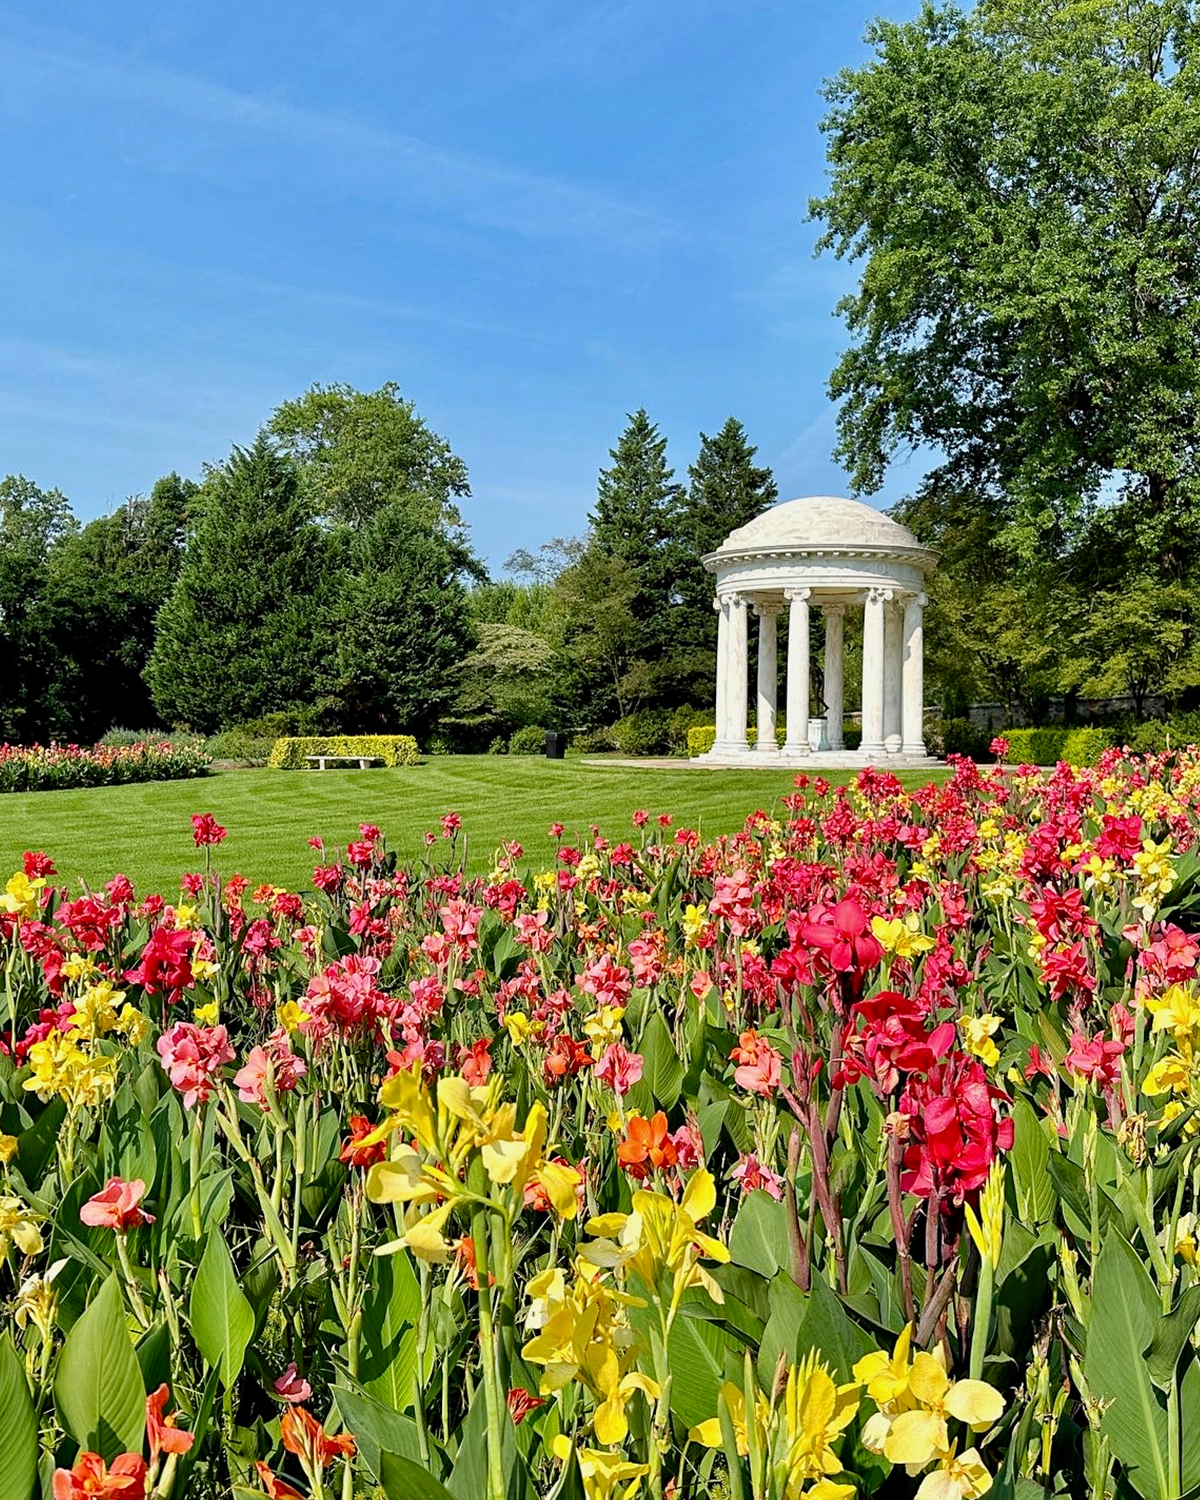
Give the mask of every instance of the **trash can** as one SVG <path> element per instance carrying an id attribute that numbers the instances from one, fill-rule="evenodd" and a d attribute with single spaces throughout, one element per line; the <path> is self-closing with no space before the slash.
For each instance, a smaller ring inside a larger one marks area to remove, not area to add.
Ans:
<path id="1" fill-rule="evenodd" d="M 545 758 L 560 760 L 564 758 L 567 744 L 567 737 L 565 733 L 560 731 L 548 731 L 545 736 Z"/>

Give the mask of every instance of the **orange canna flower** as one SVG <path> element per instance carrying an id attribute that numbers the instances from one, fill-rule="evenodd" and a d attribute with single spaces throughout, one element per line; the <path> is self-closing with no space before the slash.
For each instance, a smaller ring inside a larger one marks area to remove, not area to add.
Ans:
<path id="1" fill-rule="evenodd" d="M 183 1454 L 191 1449 L 195 1436 L 176 1427 L 178 1413 L 174 1412 L 168 1417 L 163 1418 L 163 1410 L 169 1398 L 169 1387 L 162 1383 L 156 1391 L 146 1398 L 146 1430 L 150 1445 L 152 1467 L 156 1464 L 162 1454 Z"/>
<path id="2" fill-rule="evenodd" d="M 298 1457 L 308 1470 L 318 1473 L 338 1456 L 352 1457 L 356 1450 L 355 1438 L 349 1434 L 327 1435 L 322 1425 L 302 1406 L 291 1406 L 283 1414 L 281 1421 L 281 1437 L 285 1449 Z"/>
<path id="3" fill-rule="evenodd" d="M 668 1130 L 665 1112 L 657 1111 L 649 1121 L 636 1114 L 629 1118 L 625 1139 L 617 1146 L 618 1162 L 637 1180 L 644 1180 L 652 1170 L 675 1165 L 678 1159 L 675 1144 Z"/>
<path id="4" fill-rule="evenodd" d="M 260 1460 L 254 1464 L 264 1490 L 271 1500 L 306 1500 L 305 1496 L 288 1483 L 274 1474 L 266 1463 Z"/>
<path id="5" fill-rule="evenodd" d="M 118 1456 L 109 1468 L 99 1454 L 90 1451 L 79 1454 L 72 1469 L 57 1468 L 54 1473 L 52 1494 L 55 1500 L 92 1500 L 95 1496 L 106 1500 L 141 1500 L 144 1495 L 147 1466 L 141 1455 L 126 1452 Z"/>

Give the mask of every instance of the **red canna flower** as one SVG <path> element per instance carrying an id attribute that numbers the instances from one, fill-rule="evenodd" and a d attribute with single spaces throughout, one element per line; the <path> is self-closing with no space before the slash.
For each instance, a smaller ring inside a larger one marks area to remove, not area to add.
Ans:
<path id="1" fill-rule="evenodd" d="M 533 1395 L 521 1386 L 508 1390 L 507 1395 L 507 1403 L 514 1425 L 519 1425 L 529 1413 L 545 1404 L 544 1399 Z"/>
<path id="2" fill-rule="evenodd" d="M 339 1156 L 342 1163 L 355 1168 L 364 1169 L 385 1158 L 387 1148 L 385 1140 L 363 1144 L 364 1138 L 371 1134 L 376 1126 L 366 1117 L 359 1114 L 350 1114 L 350 1135 L 343 1143 Z"/>
<path id="3" fill-rule="evenodd" d="M 218 824 L 211 813 L 192 814 L 193 835 L 196 848 L 219 845 L 227 836 L 227 829 Z"/>
<path id="4" fill-rule="evenodd" d="M 861 993 L 866 973 L 880 963 L 884 950 L 871 931 L 869 914 L 859 901 L 846 897 L 831 908 L 815 907 L 801 930 L 802 941 L 814 951 L 815 965 L 819 971 L 845 976 L 847 987 L 855 998 Z"/>

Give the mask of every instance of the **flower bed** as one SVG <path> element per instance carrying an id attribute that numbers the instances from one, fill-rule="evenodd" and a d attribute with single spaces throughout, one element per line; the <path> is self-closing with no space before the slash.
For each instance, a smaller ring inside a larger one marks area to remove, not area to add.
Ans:
<path id="1" fill-rule="evenodd" d="M 160 742 L 145 741 L 129 745 L 99 746 L 91 750 L 74 745 L 22 746 L 0 744 L 0 792 L 42 791 L 107 786 L 146 781 L 187 779 L 205 774 L 211 760 L 200 743 Z"/>
<path id="2" fill-rule="evenodd" d="M 389 1500 L 630 1499 L 832 1500 L 853 1496 L 1185 1495 L 1200 1484 L 1197 1213 L 1200 1081 L 1200 760 L 1193 754 L 1128 761 L 1109 751 L 1093 771 L 984 770 L 958 760 L 950 782 L 907 794 L 893 776 L 865 770 L 850 789 L 800 777 L 779 810 L 714 843 L 639 810 L 628 830 L 558 845 L 552 869 L 526 872 L 519 844 L 505 844 L 486 880 L 463 876 L 459 818 L 447 813 L 420 867 L 400 868 L 373 825 L 336 852 L 319 846 L 310 894 L 213 878 L 207 854 L 226 834 L 209 814 L 192 819 L 199 869 L 169 899 L 134 892 L 123 876 L 76 900 L 57 890 L 50 860 L 31 852 L 0 898 L 6 1001 L 0 1096 L 2 1494 L 28 1497 L 39 1467 L 56 1469 L 54 1496 L 387 1495 Z"/>

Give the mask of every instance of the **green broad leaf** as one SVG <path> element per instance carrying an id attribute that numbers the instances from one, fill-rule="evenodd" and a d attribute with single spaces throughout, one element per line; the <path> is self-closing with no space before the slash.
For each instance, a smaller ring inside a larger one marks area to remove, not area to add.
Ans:
<path id="1" fill-rule="evenodd" d="M 384 1451 L 381 1457 L 380 1473 L 376 1476 L 388 1500 L 455 1500 L 454 1496 L 438 1481 L 417 1463 L 405 1456 Z"/>
<path id="2" fill-rule="evenodd" d="M 55 1386 L 55 1399 L 59 1418 L 81 1450 L 97 1452 L 109 1463 L 122 1451 L 141 1452 L 145 1421 L 145 1392 L 141 1372 L 126 1321 L 122 1292 L 115 1275 L 103 1282 L 66 1338 L 60 1357 Z"/>
<path id="3" fill-rule="evenodd" d="M 1052 1222 L 1056 1202 L 1053 1182 L 1048 1174 L 1048 1163 L 1052 1148 L 1041 1121 L 1026 1098 L 1019 1097 L 1013 1109 L 1014 1140 L 1010 1158 L 1012 1164 L 1020 1220 L 1032 1226 Z"/>
<path id="4" fill-rule="evenodd" d="M 718 1101 L 703 1106 L 698 1113 L 698 1121 L 706 1158 L 710 1160 L 715 1153 L 721 1130 L 730 1107 L 728 1101 Z"/>
<path id="5" fill-rule="evenodd" d="M 481 1381 L 476 1390 L 462 1427 L 460 1444 L 451 1474 L 446 1485 L 453 1500 L 479 1500 L 488 1493 L 487 1474 L 488 1439 L 489 1435 L 483 1385 Z M 505 1486 L 506 1500 L 527 1500 L 529 1488 L 516 1444 L 514 1426 L 504 1413 L 502 1429 L 502 1463 Z"/>
<path id="6" fill-rule="evenodd" d="M 1193 1355 L 1187 1360 L 1179 1387 L 1180 1432 L 1181 1446 L 1181 1479 L 1184 1493 L 1193 1493 L 1200 1484 L 1200 1364 Z"/>
<path id="7" fill-rule="evenodd" d="M 1146 1364 L 1153 1382 L 1161 1389 L 1168 1390 L 1180 1356 L 1200 1318 L 1200 1283 L 1185 1289 L 1171 1312 L 1158 1318 L 1146 1357 Z"/>
<path id="8" fill-rule="evenodd" d="M 246 1349 L 253 1332 L 254 1320 L 251 1305 L 239 1287 L 228 1249 L 219 1228 L 213 1227 L 208 1234 L 203 1255 L 193 1283 L 189 1306 L 189 1317 L 193 1336 L 204 1358 L 212 1368 L 219 1371 L 222 1383 L 227 1390 L 232 1388 L 242 1368 Z"/>
<path id="9" fill-rule="evenodd" d="M 1102 1418 L 1102 1430 L 1134 1489 L 1146 1500 L 1167 1500 L 1170 1493 L 1167 1457 L 1167 1422 L 1165 1409 L 1154 1389 L 1143 1357 L 1159 1319 L 1158 1304 L 1150 1278 L 1129 1243 L 1114 1229 L 1109 1232 L 1096 1263 L 1093 1290 L 1093 1309 L 1086 1342 L 1084 1371 L 1094 1395 L 1108 1402 Z"/>
<path id="10" fill-rule="evenodd" d="M 651 1014 L 640 1041 L 640 1050 L 644 1059 L 643 1077 L 659 1105 L 669 1111 L 678 1101 L 685 1074 L 685 1068 L 676 1051 L 670 1031 L 660 1010 L 655 1009 Z"/>
<path id="11" fill-rule="evenodd" d="M 848 1383 L 852 1378 L 853 1365 L 876 1348 L 875 1343 L 848 1315 L 836 1294 L 820 1276 L 814 1276 L 808 1299 L 808 1306 L 800 1333 L 798 1353 L 804 1354 L 813 1349 L 817 1349 L 837 1380 Z"/>
<path id="12" fill-rule="evenodd" d="M 66 1105 L 61 1097 L 55 1096 L 41 1110 L 33 1124 L 18 1135 L 16 1163 L 26 1182 L 36 1189 L 54 1158 L 61 1125 L 66 1115 Z"/>
<path id="13" fill-rule="evenodd" d="M 412 1404 L 417 1383 L 417 1325 L 420 1314 L 420 1287 L 407 1252 L 375 1258 L 363 1306 L 362 1337 L 358 1374 L 360 1383 L 367 1392 L 395 1411 L 403 1411 Z"/>
<path id="14" fill-rule="evenodd" d="M 787 1270 L 778 1273 L 770 1283 L 769 1296 L 770 1313 L 759 1348 L 757 1365 L 760 1384 L 768 1388 L 774 1377 L 780 1354 L 785 1352 L 789 1361 L 797 1360 L 801 1333 L 808 1310 L 808 1298 L 796 1284 Z"/>
<path id="15" fill-rule="evenodd" d="M 355 1435 L 360 1456 L 377 1481 L 383 1484 L 382 1461 L 384 1453 L 420 1462 L 420 1449 L 416 1424 L 412 1418 L 390 1409 L 357 1386 L 339 1384 L 333 1388 L 333 1396 L 339 1414 L 347 1430 Z"/>
<path id="16" fill-rule="evenodd" d="M 671 1330 L 667 1351 L 672 1375 L 670 1410 L 685 1427 L 694 1427 L 717 1414 L 717 1397 L 720 1385 L 725 1378 L 727 1358 L 735 1354 L 741 1360 L 741 1347 L 714 1324 L 690 1318 L 677 1318 Z"/>
<path id="17" fill-rule="evenodd" d="M 773 1278 L 778 1271 L 790 1269 L 790 1248 L 787 1231 L 786 1206 L 761 1189 L 755 1189 L 745 1197 L 733 1223 L 729 1241 L 730 1258 L 733 1262 L 768 1278 Z"/>
<path id="18" fill-rule="evenodd" d="M 4 1433 L 0 1446 L 0 1500 L 30 1500 L 37 1478 L 39 1451 L 37 1418 L 22 1364 L 9 1334 L 5 1333 L 0 1340 L 0 1430 Z"/>
<path id="19" fill-rule="evenodd" d="M 159 1323 L 150 1328 L 137 1343 L 135 1352 L 142 1375 L 144 1388 L 147 1394 L 152 1394 L 162 1383 L 171 1384 L 171 1367 L 170 1363 L 171 1347 L 169 1329 L 165 1323 Z"/>

